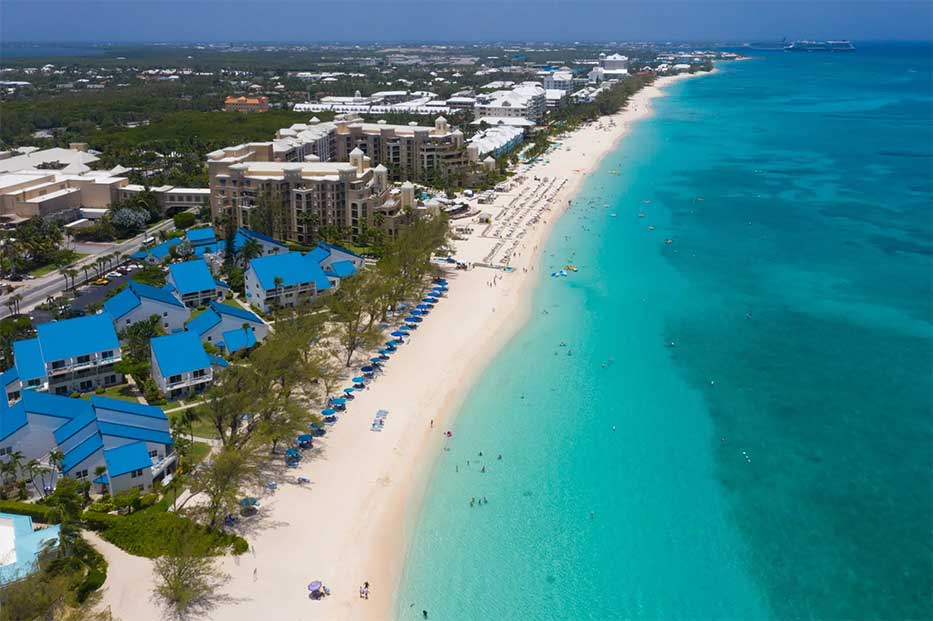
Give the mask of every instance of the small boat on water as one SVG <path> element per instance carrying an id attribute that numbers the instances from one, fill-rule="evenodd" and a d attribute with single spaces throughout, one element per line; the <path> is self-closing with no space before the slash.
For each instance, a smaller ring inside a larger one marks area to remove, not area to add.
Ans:
<path id="1" fill-rule="evenodd" d="M 620 174 L 620 171 L 616 170 L 611 170 L 610 169 L 609 174 L 618 175 Z"/>
<path id="2" fill-rule="evenodd" d="M 641 212 L 638 215 L 639 218 L 643 218 L 645 217 L 645 213 Z"/>
<path id="3" fill-rule="evenodd" d="M 564 269 L 573 272 L 577 272 L 578 270 L 577 266 L 569 264 L 564 266 Z"/>
<path id="4" fill-rule="evenodd" d="M 664 243 L 667 244 L 672 244 L 673 242 L 673 240 L 671 239 L 666 239 Z"/>
<path id="5" fill-rule="evenodd" d="M 651 231 L 655 230 L 655 226 L 653 225 L 649 225 L 648 228 L 649 231 Z"/>

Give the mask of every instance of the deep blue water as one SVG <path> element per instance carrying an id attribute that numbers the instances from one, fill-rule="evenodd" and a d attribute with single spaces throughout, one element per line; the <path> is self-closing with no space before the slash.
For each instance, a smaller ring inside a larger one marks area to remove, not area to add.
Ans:
<path id="1" fill-rule="evenodd" d="M 45 44 L 14 44 L 0 46 L 0 59 L 22 58 L 73 57 L 82 57 L 102 55 L 106 52 L 106 48 L 92 47 L 64 46 Z"/>
<path id="2" fill-rule="evenodd" d="M 434 619 L 892 619 L 933 617 L 933 189 L 933 64 L 930 46 L 862 46 L 852 55 L 757 53 L 751 61 L 724 64 L 717 74 L 678 83 L 595 174 L 557 227 L 541 265 L 535 317 L 500 354 L 474 388 L 457 419 L 451 451 L 440 456 L 415 528 L 396 611 L 403 620 L 428 609 Z M 550 279 L 546 274 L 572 260 L 581 270 L 567 279 Z M 488 504 L 469 507 L 473 496 L 489 498 Z"/>

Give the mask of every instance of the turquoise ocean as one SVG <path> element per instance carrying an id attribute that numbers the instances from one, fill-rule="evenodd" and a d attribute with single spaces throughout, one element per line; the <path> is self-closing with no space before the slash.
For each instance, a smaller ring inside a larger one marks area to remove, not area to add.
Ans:
<path id="1" fill-rule="evenodd" d="M 716 74 L 676 83 L 589 180 L 566 215 L 558 222 L 541 261 L 532 317 L 479 378 L 456 418 L 450 450 L 438 457 L 413 531 L 394 616 L 404 619 L 476 620 L 599 619 L 892 619 L 933 617 L 933 58 L 930 45 L 861 45 L 855 54 L 751 53 L 753 60 L 721 64 Z M 568 262 L 580 269 L 566 279 L 547 276 Z"/>

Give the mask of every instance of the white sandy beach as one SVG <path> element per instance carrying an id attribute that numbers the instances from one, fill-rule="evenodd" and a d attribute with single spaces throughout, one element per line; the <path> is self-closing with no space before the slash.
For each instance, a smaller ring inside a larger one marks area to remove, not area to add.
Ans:
<path id="1" fill-rule="evenodd" d="M 650 114 L 652 100 L 676 78 L 663 78 L 634 96 L 626 110 L 576 131 L 522 175 L 524 182 L 499 195 L 495 204 L 477 207 L 495 218 L 490 226 L 466 220 L 455 224 L 474 229 L 468 239 L 455 243 L 457 260 L 468 262 L 501 262 L 510 253 L 512 272 L 482 267 L 449 273 L 449 292 L 387 364 L 370 388 L 360 393 L 324 438 L 315 438 L 314 454 L 289 474 L 308 476 L 313 483 L 303 486 L 281 480 L 277 492 L 261 494 L 260 514 L 247 520 L 245 535 L 255 549 L 238 558 L 225 557 L 223 567 L 232 577 L 225 590 L 231 599 L 213 610 L 209 618 L 227 621 L 250 621 L 263 618 L 384 620 L 393 616 L 395 595 L 410 533 L 432 465 L 444 442 L 442 435 L 474 379 L 528 318 L 538 249 L 544 244 L 551 226 L 585 179 L 635 122 Z M 102 601 L 123 621 L 161 621 L 163 615 L 151 601 L 147 560 L 131 557 L 108 544 L 99 546 L 110 564 Z M 321 579 L 333 594 L 320 602 L 308 599 L 307 583 Z M 389 416 L 381 433 L 369 430 L 378 409 L 388 410 Z M 359 599 L 358 590 L 365 580 L 371 583 L 370 599 Z M 498 275 L 496 287 L 488 285 Z"/>

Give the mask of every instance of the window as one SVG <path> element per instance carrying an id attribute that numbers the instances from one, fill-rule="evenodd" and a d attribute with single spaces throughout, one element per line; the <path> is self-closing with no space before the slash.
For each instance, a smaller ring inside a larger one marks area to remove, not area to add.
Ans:
<path id="1" fill-rule="evenodd" d="M 53 370 L 60 369 L 64 367 L 65 365 L 65 361 L 63 360 L 56 360 L 58 361 L 53 361 L 51 366 Z"/>
<path id="2" fill-rule="evenodd" d="M 149 457 L 152 458 L 156 457 L 158 454 L 157 450 L 152 450 L 150 451 L 149 452 Z"/>
<path id="3" fill-rule="evenodd" d="M 145 490 L 145 486 L 144 484 L 140 484 L 134 487 L 136 489 L 140 491 L 144 491 Z"/>
<path id="4" fill-rule="evenodd" d="M 84 364 L 90 362 L 90 355 L 81 355 L 83 356 L 78 356 L 76 359 L 76 363 L 79 364 Z"/>
<path id="5" fill-rule="evenodd" d="M 167 312 L 163 312 L 163 317 L 167 317 L 168 316 L 168 312 L 166 311 Z"/>
<path id="6" fill-rule="evenodd" d="M 86 469 L 82 469 L 84 470 L 76 471 L 73 476 L 76 478 L 81 479 L 86 478 L 88 475 L 88 470 Z"/>
<path id="7" fill-rule="evenodd" d="M 8 394 L 8 400 L 12 402 L 15 401 L 19 400 L 21 395 L 20 391 L 13 391 Z"/>
<path id="8" fill-rule="evenodd" d="M 32 387 L 37 387 L 40 385 L 41 381 L 40 379 L 31 379 L 27 382 L 27 386 Z"/>
<path id="9" fill-rule="evenodd" d="M 141 469 L 137 469 L 139 470 L 135 470 L 131 471 L 131 478 L 137 478 L 142 476 L 143 474 L 143 470 Z"/>
<path id="10" fill-rule="evenodd" d="M 200 378 L 205 376 L 206 374 L 206 370 L 204 369 L 199 369 L 194 371 L 192 375 L 193 375 L 194 378 Z"/>
<path id="11" fill-rule="evenodd" d="M 55 388 L 55 394 L 60 395 L 67 395 L 69 391 L 67 386 L 60 386 Z"/>
<path id="12" fill-rule="evenodd" d="M 0 456 L 3 456 L 8 455 L 12 453 L 12 446 L 7 446 L 5 447 L 0 447 Z"/>
<path id="13" fill-rule="evenodd" d="M 101 358 L 104 359 L 109 359 L 114 357 L 114 353 L 113 350 L 108 350 L 101 353 Z"/>
<path id="14" fill-rule="evenodd" d="M 182 377 L 180 374 L 178 374 L 170 376 L 168 382 L 173 384 L 181 381 Z"/>
<path id="15" fill-rule="evenodd" d="M 79 390 L 83 391 L 87 391 L 92 389 L 93 387 L 93 381 L 91 380 L 86 380 L 81 382 L 79 386 Z"/>
<path id="16" fill-rule="evenodd" d="M 131 324 L 131 320 L 130 319 L 126 319 L 126 325 L 130 325 Z"/>

